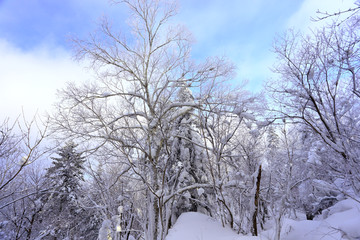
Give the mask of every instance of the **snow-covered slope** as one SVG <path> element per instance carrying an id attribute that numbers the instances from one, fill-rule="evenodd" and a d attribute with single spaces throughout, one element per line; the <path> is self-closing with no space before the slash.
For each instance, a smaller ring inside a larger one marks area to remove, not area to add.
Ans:
<path id="1" fill-rule="evenodd" d="M 256 237 L 241 236 L 237 234 L 229 228 L 223 228 L 221 223 L 212 218 L 200 213 L 192 212 L 188 212 L 181 215 L 175 224 L 172 229 L 170 229 L 166 240 L 256 240 L 261 239 Z"/>
<path id="2" fill-rule="evenodd" d="M 356 240 L 360 240 L 360 203 L 351 199 L 346 199 L 323 211 L 322 215 L 311 221 L 307 220 L 298 220 L 284 219 L 281 235 L 281 240 L 342 240 L 340 239 Z M 212 218 L 202 214 L 193 212 L 189 212 L 181 215 L 167 236 L 166 240 L 261 240 L 273 240 L 273 228 L 261 233 L 259 237 L 242 236 L 237 234 L 229 228 L 223 228 L 220 222 Z"/>
<path id="3" fill-rule="evenodd" d="M 343 239 L 354 240 L 360 239 L 360 203 L 351 199 L 346 199 L 323 211 L 322 215 L 318 216 L 313 221 L 305 220 L 299 221 L 297 220 L 285 219 L 283 225 L 281 233 L 281 240 L 339 240 Z M 273 233 L 273 229 L 272 229 L 261 234 L 261 239 L 272 239 Z"/>

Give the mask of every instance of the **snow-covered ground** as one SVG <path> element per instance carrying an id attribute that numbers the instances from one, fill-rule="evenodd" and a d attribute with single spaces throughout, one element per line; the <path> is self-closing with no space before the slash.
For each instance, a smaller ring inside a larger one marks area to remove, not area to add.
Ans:
<path id="1" fill-rule="evenodd" d="M 343 239 L 356 240 L 360 240 L 360 203 L 351 199 L 346 199 L 323 211 L 322 215 L 318 216 L 313 221 L 305 220 L 298 220 L 284 219 L 281 237 L 282 240 L 338 240 Z M 273 239 L 273 228 L 261 233 L 260 237 L 241 236 L 237 234 L 229 228 L 223 228 L 221 223 L 205 215 L 198 213 L 189 212 L 181 215 L 172 229 L 170 230 L 166 240 L 253 240 L 260 239 L 262 240 Z"/>
<path id="2" fill-rule="evenodd" d="M 356 239 L 360 239 L 360 203 L 352 199 L 348 199 L 339 202 L 328 209 L 324 210 L 320 216 L 311 221 L 306 220 L 298 221 L 287 219 L 284 222 L 282 232 L 283 240 L 325 240 Z"/>
<path id="3" fill-rule="evenodd" d="M 223 228 L 221 223 L 212 218 L 200 213 L 192 212 L 188 212 L 181 215 L 175 224 L 172 229 L 170 229 L 166 240 L 256 240 L 261 238 L 255 237 L 241 236 L 237 234 L 229 228 Z"/>

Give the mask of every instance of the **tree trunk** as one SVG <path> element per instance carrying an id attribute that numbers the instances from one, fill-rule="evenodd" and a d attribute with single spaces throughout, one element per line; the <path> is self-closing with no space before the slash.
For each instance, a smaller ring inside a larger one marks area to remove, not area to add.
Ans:
<path id="1" fill-rule="evenodd" d="M 158 239 L 159 231 L 158 232 L 159 226 L 159 213 L 160 215 L 159 208 L 158 199 L 152 191 L 148 190 L 147 194 L 149 199 L 148 212 L 148 222 L 146 228 L 146 234 L 145 239 L 148 240 L 154 240 Z M 153 191 L 156 192 L 159 188 L 158 183 L 158 179 L 157 170 L 155 165 L 152 165 L 151 168 L 152 173 L 151 174 L 151 186 L 153 187 Z"/>
<path id="2" fill-rule="evenodd" d="M 261 170 L 262 168 L 260 164 L 258 171 L 258 174 L 256 184 L 256 191 L 254 201 L 255 208 L 254 211 L 252 218 L 253 227 L 252 228 L 252 232 L 253 236 L 257 236 L 258 235 L 257 224 L 257 217 L 259 205 L 260 186 L 261 176 Z"/>

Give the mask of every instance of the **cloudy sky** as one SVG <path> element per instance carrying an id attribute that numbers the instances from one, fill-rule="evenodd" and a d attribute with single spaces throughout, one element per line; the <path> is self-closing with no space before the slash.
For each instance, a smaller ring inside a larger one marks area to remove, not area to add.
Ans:
<path id="1" fill-rule="evenodd" d="M 50 108 L 51 104 L 56 100 L 55 95 L 56 89 L 62 88 L 66 82 L 73 81 L 81 82 L 92 78 L 85 68 L 71 58 L 73 54 L 69 40 L 71 36 L 86 38 L 88 34 L 95 30 L 98 22 L 103 16 L 107 16 L 121 27 L 126 24 L 127 12 L 122 5 L 112 5 L 106 0 L 0 0 L 0 121 L 8 116 L 13 117 L 21 112 L 22 108 L 30 114 L 37 110 L 41 113 Z M 179 12 L 174 21 L 187 25 L 196 40 L 193 49 L 193 57 L 199 60 L 215 55 L 225 55 L 237 65 L 237 75 L 233 82 L 248 81 L 248 89 L 252 91 L 260 91 L 262 85 L 271 75 L 269 68 L 273 65 L 274 57 L 271 51 L 273 39 L 290 27 L 307 31 L 314 23 L 310 21 L 310 16 L 315 16 L 317 10 L 332 12 L 352 7 L 355 0 L 179 0 Z"/>

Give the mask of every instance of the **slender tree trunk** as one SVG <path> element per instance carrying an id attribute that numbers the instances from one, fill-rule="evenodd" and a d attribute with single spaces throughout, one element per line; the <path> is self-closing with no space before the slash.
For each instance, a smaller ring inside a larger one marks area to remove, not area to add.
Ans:
<path id="1" fill-rule="evenodd" d="M 275 222 L 276 223 L 275 226 L 275 233 L 274 240 L 280 240 L 281 230 L 281 220 L 282 216 L 280 212 L 279 215 L 276 219 Z"/>
<path id="2" fill-rule="evenodd" d="M 273 239 L 276 240 L 280 240 L 282 224 L 282 218 L 284 214 L 285 206 L 285 204 L 286 196 L 283 196 L 280 201 L 280 205 L 278 209 L 277 210 L 276 208 L 277 212 L 275 219 L 275 234 Z"/>
<path id="3" fill-rule="evenodd" d="M 34 213 L 31 217 L 29 224 L 30 225 L 28 229 L 27 230 L 27 235 L 26 239 L 29 240 L 31 239 L 32 230 L 35 219 L 37 213 L 38 212 Z"/>
<path id="4" fill-rule="evenodd" d="M 257 223 L 257 217 L 259 205 L 260 186 L 261 176 L 261 172 L 262 168 L 260 164 L 258 171 L 258 174 L 256 184 L 256 191 L 254 201 L 255 208 L 254 211 L 252 218 L 253 227 L 252 228 L 252 232 L 253 236 L 258 236 Z"/>

